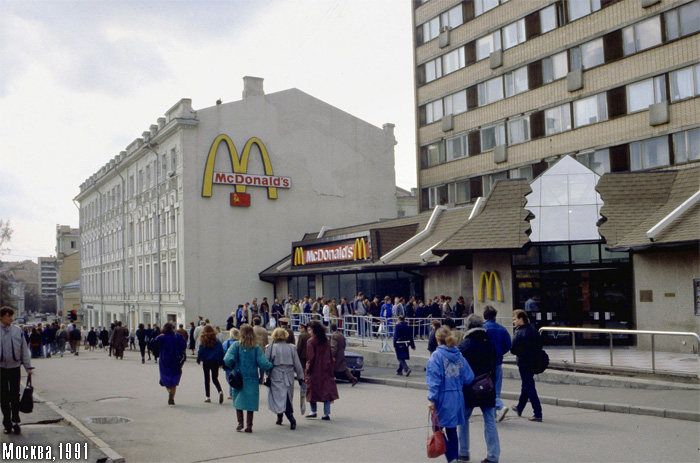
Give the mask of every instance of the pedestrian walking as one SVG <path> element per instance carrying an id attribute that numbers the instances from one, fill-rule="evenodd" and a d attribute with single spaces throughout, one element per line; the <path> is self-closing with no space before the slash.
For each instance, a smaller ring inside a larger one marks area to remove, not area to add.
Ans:
<path id="1" fill-rule="evenodd" d="M 177 387 L 181 378 L 186 347 L 186 343 L 182 337 L 175 334 L 173 323 L 166 323 L 163 327 L 162 335 L 156 326 L 154 333 L 158 330 L 158 334 L 153 340 L 154 352 L 158 352 L 160 356 L 159 368 L 160 378 L 160 385 L 166 388 L 168 392 L 168 405 L 175 405 L 174 401 Z"/>
<path id="2" fill-rule="evenodd" d="M 276 328 L 272 334 L 273 343 L 266 348 L 266 357 L 273 364 L 273 368 L 268 372 L 270 379 L 270 386 L 268 394 L 268 408 L 277 415 L 276 425 L 282 425 L 283 415 L 287 417 L 291 431 L 295 429 L 297 423 L 293 414 L 293 403 L 295 375 L 298 382 L 303 382 L 304 370 L 299 359 L 296 347 L 286 342 L 289 333 L 283 328 Z"/>
<path id="3" fill-rule="evenodd" d="M 147 348 L 148 341 L 147 340 L 147 331 L 144 324 L 140 323 L 136 332 L 136 336 L 138 340 L 139 347 L 142 359 L 142 364 L 145 364 L 145 356 Z M 151 361 L 150 348 L 148 351 L 148 360 Z"/>
<path id="4" fill-rule="evenodd" d="M 62 324 L 56 334 L 57 351 L 62 358 L 65 351 L 66 344 L 68 340 L 68 334 L 66 330 L 66 325 Z"/>
<path id="5" fill-rule="evenodd" d="M 187 343 L 189 336 L 187 330 L 185 329 L 183 324 L 179 324 L 179 326 L 177 330 L 176 329 L 176 333 L 183 337 L 183 338 Z"/>
<path id="6" fill-rule="evenodd" d="M 527 313 L 523 310 L 515 310 L 513 314 L 514 334 L 512 340 L 512 345 L 511 352 L 517 356 L 517 364 L 521 379 L 521 392 L 518 404 L 511 407 L 520 417 L 529 399 L 532 406 L 534 414 L 528 421 L 542 422 L 542 407 L 536 390 L 533 370 L 540 358 L 542 346 L 541 338 L 537 331 L 530 323 Z"/>
<path id="7" fill-rule="evenodd" d="M 89 349 L 92 351 L 94 351 L 97 344 L 97 333 L 94 328 L 95 327 L 91 327 L 90 331 L 88 333 L 87 338 Z"/>
<path id="8" fill-rule="evenodd" d="M 29 341 L 31 348 L 31 352 L 32 358 L 38 358 L 42 356 L 41 350 L 42 340 L 43 338 L 41 333 L 37 327 L 32 327 L 31 333 L 29 337 Z"/>
<path id="9" fill-rule="evenodd" d="M 308 332 L 306 323 L 299 323 L 299 335 L 296 346 L 298 354 L 302 367 L 306 368 L 307 357 L 306 352 L 307 354 L 308 341 L 312 335 Z M 300 394 L 300 411 L 303 416 L 306 412 L 306 397 L 307 383 L 303 382 L 301 385 Z"/>
<path id="10" fill-rule="evenodd" d="M 334 367 L 331 354 L 330 344 L 326 335 L 325 327 L 319 322 L 312 322 L 309 326 L 311 330 L 312 336 L 307 343 L 305 374 L 305 381 L 307 385 L 306 401 L 310 403 L 311 411 L 306 418 L 317 418 L 317 402 L 324 402 L 324 411 L 323 420 L 330 420 L 331 402 L 339 399 L 338 391 L 335 383 L 334 372 Z"/>
<path id="11" fill-rule="evenodd" d="M 295 345 L 296 343 L 294 332 L 289 326 L 290 319 L 286 317 L 280 317 L 279 320 L 280 327 L 286 330 L 289 336 L 287 337 L 286 342 L 290 344 Z"/>
<path id="12" fill-rule="evenodd" d="M 75 356 L 79 356 L 79 351 L 81 339 L 81 334 L 79 328 L 75 325 L 72 330 L 69 332 L 68 337 L 72 351 Z"/>
<path id="13" fill-rule="evenodd" d="M 121 321 L 116 321 L 110 337 L 110 342 L 114 351 L 115 359 L 123 359 L 123 353 L 128 345 L 127 335 Z"/>
<path id="14" fill-rule="evenodd" d="M 447 326 L 436 330 L 435 336 L 438 346 L 427 362 L 426 371 L 426 381 L 428 388 L 429 409 L 437 414 L 438 420 L 446 435 L 446 451 L 445 455 L 448 462 L 456 461 L 458 457 L 458 437 L 456 427 L 464 423 L 465 415 L 465 409 L 464 396 L 462 391 L 464 386 L 471 384 L 474 375 L 469 365 L 455 345 L 455 340 Z"/>
<path id="15" fill-rule="evenodd" d="M 158 363 L 159 358 L 160 354 L 160 349 L 159 344 L 154 342 L 150 342 L 149 345 L 150 345 L 154 360 L 155 363 Z M 150 336 L 153 341 L 161 334 L 160 328 L 156 325 L 155 325 L 152 332 Z M 173 331 L 174 333 L 174 328 Z"/>
<path id="16" fill-rule="evenodd" d="M 394 349 L 399 363 L 399 367 L 396 374 L 402 377 L 404 370 L 407 378 L 411 374 L 411 370 L 405 361 L 410 359 L 410 355 L 409 348 L 415 350 L 415 346 L 412 327 L 406 323 L 404 315 L 399 315 L 397 324 L 395 328 L 395 333 L 393 341 Z"/>
<path id="17" fill-rule="evenodd" d="M 253 329 L 256 336 L 257 341 L 257 345 L 261 347 L 265 352 L 265 350 L 269 342 L 269 334 L 267 330 L 261 326 L 261 318 L 258 316 L 253 319 Z M 261 369 L 259 372 L 259 384 L 263 384 L 264 371 Z"/>
<path id="18" fill-rule="evenodd" d="M 32 375 L 33 369 L 26 339 L 19 327 L 12 325 L 14 310 L 4 305 L 0 310 L 0 407 L 3 417 L 3 433 L 8 434 L 13 432 L 17 435 L 21 433 L 20 425 L 21 421 L 19 413 L 20 393 L 21 365 L 25 368 L 28 378 Z"/>
<path id="19" fill-rule="evenodd" d="M 501 422 L 504 418 L 508 410 L 500 398 L 503 377 L 502 366 L 504 354 L 510 351 L 512 344 L 510 335 L 506 328 L 496 322 L 497 310 L 491 306 L 486 306 L 484 310 L 484 317 L 485 321 L 484 326 L 489 338 L 493 342 L 496 352 L 495 383 L 494 382 L 496 396 L 495 400 L 496 416 L 497 422 Z"/>
<path id="20" fill-rule="evenodd" d="M 247 411 L 245 432 L 252 433 L 254 413 L 259 407 L 259 395 L 258 368 L 266 371 L 272 368 L 273 364 L 268 361 L 263 350 L 257 344 L 257 340 L 252 326 L 246 324 L 241 326 L 240 330 L 241 340 L 234 343 L 228 350 L 224 358 L 225 365 L 231 370 L 238 369 L 243 377 L 243 389 L 233 389 L 233 405 L 236 410 L 238 424 L 236 431 L 240 432 L 244 429 L 243 411 Z"/>
<path id="21" fill-rule="evenodd" d="M 211 403 L 210 396 L 210 377 L 219 394 L 219 404 L 222 404 L 224 400 L 223 390 L 218 380 L 218 370 L 222 367 L 224 354 L 222 344 L 217 338 L 217 333 L 211 325 L 206 325 L 200 334 L 199 345 L 197 360 L 198 365 L 201 363 L 203 367 L 205 390 L 205 403 Z"/>
<path id="22" fill-rule="evenodd" d="M 332 334 L 330 339 L 331 353 L 334 363 L 334 373 L 344 377 L 351 382 L 353 388 L 357 384 L 358 380 L 347 366 L 345 355 L 346 343 L 345 337 L 341 331 L 339 331 L 336 323 L 331 323 L 331 330 Z"/>
<path id="23" fill-rule="evenodd" d="M 190 349 L 193 356 L 195 354 L 194 350 L 195 350 L 196 341 L 194 333 L 195 333 L 196 328 L 194 322 L 190 322 L 189 336 L 188 343 L 188 349 Z M 150 359 L 150 352 L 149 354 L 149 361 Z"/>
<path id="24" fill-rule="evenodd" d="M 464 391 L 465 411 L 465 419 L 463 424 L 457 426 L 459 441 L 459 459 L 463 461 L 469 461 L 470 454 L 469 445 L 469 423 L 474 407 L 480 407 L 484 420 L 484 433 L 487 449 L 487 457 L 481 463 L 498 463 L 500 455 L 500 446 L 495 417 L 495 389 L 478 395 L 469 387 L 465 387 Z M 477 315 L 473 314 L 467 317 L 466 322 L 467 331 L 464 339 L 458 347 L 461 353 L 468 363 L 476 379 L 485 374 L 491 379 L 491 385 L 495 382 L 496 348 L 483 327 L 484 323 L 483 319 Z"/>
<path id="25" fill-rule="evenodd" d="M 102 327 L 104 328 L 100 331 L 99 338 L 101 342 L 104 349 L 109 350 L 109 332 L 106 327 Z"/>
<path id="26" fill-rule="evenodd" d="M 240 331 L 236 328 L 231 328 L 229 331 L 229 339 L 225 340 L 222 346 L 223 348 L 224 355 L 235 341 L 240 341 Z M 224 378 L 227 379 L 229 374 L 232 370 L 228 368 L 224 362 L 222 362 L 222 368 L 224 371 Z M 233 389 L 229 384 L 229 394 L 226 400 L 231 400 L 233 395 Z"/>
<path id="27" fill-rule="evenodd" d="M 431 354 L 434 353 L 438 346 L 437 340 L 435 336 L 438 329 L 442 326 L 440 320 L 433 319 L 431 323 L 431 331 L 429 335 L 428 346 L 427 344 L 427 349 Z"/>

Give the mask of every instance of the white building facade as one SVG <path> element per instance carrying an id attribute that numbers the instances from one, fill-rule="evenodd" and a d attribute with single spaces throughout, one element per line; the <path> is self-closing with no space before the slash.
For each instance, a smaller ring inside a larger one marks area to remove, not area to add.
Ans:
<path id="1" fill-rule="evenodd" d="M 294 88 L 265 96 L 260 78 L 246 77 L 242 100 L 194 111 L 188 98 L 179 101 L 144 134 L 82 184 L 76 200 L 80 202 L 82 309 L 86 311 L 85 323 L 95 326 L 118 320 L 127 321 L 130 327 L 140 323 L 188 323 L 201 316 L 221 325 L 238 304 L 256 298 L 275 297 L 273 286 L 259 280 L 258 273 L 289 251 L 289 243 L 305 232 L 355 223 L 396 217 L 393 124 L 377 128 Z"/>

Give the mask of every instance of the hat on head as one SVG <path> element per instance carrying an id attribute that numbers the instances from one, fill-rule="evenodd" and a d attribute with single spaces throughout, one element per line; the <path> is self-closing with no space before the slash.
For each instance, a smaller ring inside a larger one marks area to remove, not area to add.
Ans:
<path id="1" fill-rule="evenodd" d="M 283 317 L 279 319 L 279 322 L 282 323 L 289 323 L 289 318 L 285 317 Z"/>

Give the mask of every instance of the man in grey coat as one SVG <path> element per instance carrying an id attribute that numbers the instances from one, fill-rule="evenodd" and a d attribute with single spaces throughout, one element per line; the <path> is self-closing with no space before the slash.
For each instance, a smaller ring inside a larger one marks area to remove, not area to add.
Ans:
<path id="1" fill-rule="evenodd" d="M 0 407 L 2 411 L 4 432 L 6 435 L 12 433 L 21 434 L 19 423 L 21 422 L 19 414 L 21 365 L 23 365 L 29 378 L 32 373 L 31 358 L 25 337 L 19 327 L 12 325 L 14 310 L 7 306 L 0 308 Z"/>
<path id="2" fill-rule="evenodd" d="M 331 330 L 332 334 L 330 338 L 331 354 L 334 360 L 334 372 L 344 376 L 351 382 L 353 387 L 357 384 L 357 378 L 353 375 L 351 371 L 347 366 L 345 356 L 346 340 L 343 334 L 338 329 L 336 324 L 331 324 Z"/>

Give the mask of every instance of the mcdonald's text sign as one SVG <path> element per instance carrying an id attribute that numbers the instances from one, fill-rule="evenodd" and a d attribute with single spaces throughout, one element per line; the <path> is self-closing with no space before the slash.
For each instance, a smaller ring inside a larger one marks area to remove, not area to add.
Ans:
<path id="1" fill-rule="evenodd" d="M 492 271 L 490 272 L 482 272 L 479 280 L 478 293 L 478 300 L 482 302 L 484 301 L 484 289 L 486 289 L 486 297 L 491 300 L 494 300 L 494 288 L 495 290 L 496 301 L 503 302 L 503 298 L 501 290 L 501 284 L 497 272 Z"/>
<path id="2" fill-rule="evenodd" d="M 364 238 L 357 238 L 354 243 L 347 243 L 324 247 L 308 249 L 301 247 L 294 248 L 294 257 L 293 264 L 296 266 L 343 261 L 358 260 L 364 260 L 369 258 L 369 245 Z"/>
<path id="3" fill-rule="evenodd" d="M 291 189 L 291 178 L 274 175 L 272 165 L 266 148 L 263 142 L 257 137 L 250 138 L 246 143 L 240 157 L 231 138 L 226 135 L 219 135 L 212 144 L 207 157 L 202 187 L 202 197 L 212 197 L 212 186 L 215 184 L 235 186 L 235 193 L 231 195 L 231 206 L 250 206 L 250 195 L 246 193 L 246 187 L 267 187 L 269 199 L 277 199 L 277 188 Z M 217 152 L 221 144 L 228 150 L 232 172 L 214 172 L 214 168 Z M 248 165 L 251 150 L 255 145 L 258 149 L 261 155 L 264 168 L 264 175 L 247 173 Z"/>

